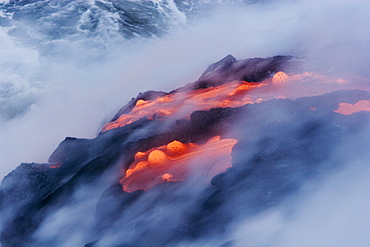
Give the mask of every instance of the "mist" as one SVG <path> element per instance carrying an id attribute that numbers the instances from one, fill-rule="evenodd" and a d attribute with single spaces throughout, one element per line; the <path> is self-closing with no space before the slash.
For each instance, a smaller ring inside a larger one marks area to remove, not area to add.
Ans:
<path id="1" fill-rule="evenodd" d="M 322 70 L 333 75 L 355 74 L 368 77 L 370 60 L 370 35 L 368 28 L 370 21 L 370 2 L 365 0 L 353 1 L 338 0 L 308 1 L 278 1 L 236 5 L 221 5 L 207 10 L 203 16 L 173 26 L 170 32 L 161 37 L 124 39 L 117 36 L 114 40 L 104 39 L 97 41 L 89 38 L 77 41 L 69 37 L 47 46 L 40 44 L 31 45 L 9 35 L 7 27 L 0 27 L 0 178 L 4 177 L 22 162 L 47 162 L 49 156 L 61 141 L 68 136 L 94 138 L 120 108 L 139 93 L 149 90 L 170 91 L 198 78 L 208 65 L 230 54 L 239 59 L 251 57 L 267 57 L 277 55 L 293 55 L 307 60 L 307 70 Z M 370 228 L 367 210 L 370 203 L 365 194 L 369 189 L 369 169 L 366 165 L 370 159 L 363 147 L 368 147 L 369 129 L 351 137 L 335 151 L 337 160 L 341 160 L 341 170 L 333 174 L 325 174 L 303 185 L 299 192 L 283 201 L 278 207 L 270 209 L 244 221 L 236 221 L 227 231 L 227 237 L 222 239 L 206 239 L 186 245 L 199 246 L 216 246 L 231 241 L 232 246 L 366 246 L 370 241 L 367 233 Z M 88 189 L 82 188 L 76 196 L 78 202 L 62 208 L 47 219 L 35 236 L 42 242 L 52 238 L 62 229 L 70 229 L 59 239 L 67 246 L 84 243 L 91 229 L 77 230 L 71 226 L 78 221 L 77 216 L 83 213 L 87 214 L 82 224 L 91 224 L 91 214 L 84 212 L 85 208 L 93 209 L 98 198 L 85 198 Z M 141 206 L 138 222 L 152 213 L 145 211 L 147 202 L 143 199 L 135 205 Z M 117 232 L 121 226 L 117 225 L 103 242 L 110 238 L 120 239 Z M 158 203 L 159 215 L 164 215 L 169 205 Z M 185 212 L 196 202 L 190 201 L 179 210 Z M 178 194 L 189 196 L 183 190 L 179 189 Z"/>
<path id="2" fill-rule="evenodd" d="M 345 153 L 347 157 L 341 157 L 344 161 L 344 169 L 327 177 L 318 179 L 307 184 L 302 188 L 300 192 L 284 202 L 281 206 L 263 213 L 236 226 L 231 238 L 234 239 L 234 246 L 366 246 L 369 242 L 369 237 L 367 233 L 369 228 L 369 215 L 367 211 L 370 202 L 366 196 L 369 186 L 369 168 L 367 165 L 370 158 L 362 153 L 357 157 L 347 161 L 349 149 L 352 155 L 359 153 L 347 146 Z M 356 143 L 367 144 L 367 140 L 356 139 Z M 341 156 L 338 152 L 336 155 Z"/>
<path id="3" fill-rule="evenodd" d="M 367 30 L 369 2 L 365 1 L 348 2 L 348 1 L 279 1 L 275 3 L 254 4 L 236 8 L 224 6 L 207 13 L 204 18 L 190 23 L 185 27 L 174 29 L 172 33 L 160 39 L 123 41 L 123 45 L 112 42 L 108 43 L 106 49 L 99 51 L 99 47 L 80 46 L 68 39 L 63 41 L 62 48 L 70 46 L 71 51 L 65 55 L 58 53 L 56 57 L 41 55 L 37 48 L 26 47 L 6 35 L 6 30 L 2 30 L 1 42 L 5 44 L 1 46 L 2 68 L 2 76 L 9 78 L 14 95 L 9 99 L 1 99 L 7 107 L 2 112 L 20 112 L 20 116 L 2 121 L 1 159 L 3 162 L 2 177 L 21 162 L 43 162 L 64 136 L 92 137 L 96 134 L 103 121 L 107 121 L 117 109 L 140 92 L 148 90 L 160 90 L 169 91 L 186 83 L 195 80 L 208 65 L 230 53 L 240 59 L 250 57 L 264 57 L 276 55 L 291 55 L 308 58 L 316 69 L 323 67 L 328 70 L 341 72 L 346 71 L 367 74 L 367 64 L 369 64 L 369 48 L 370 35 Z M 96 49 L 105 56 L 96 58 L 91 52 Z M 57 43 L 50 52 L 60 49 Z"/>

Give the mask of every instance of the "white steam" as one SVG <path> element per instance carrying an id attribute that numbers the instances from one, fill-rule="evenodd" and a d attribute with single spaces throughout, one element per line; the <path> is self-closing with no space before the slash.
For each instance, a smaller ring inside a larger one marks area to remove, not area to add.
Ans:
<path id="1" fill-rule="evenodd" d="M 368 163 L 370 158 L 362 146 L 369 144 L 368 140 L 369 130 L 361 137 L 356 137 L 354 149 L 350 141 L 343 146 L 344 150 L 339 150 L 336 154 L 343 162 L 346 168 L 342 171 L 328 177 L 323 181 L 312 181 L 304 186 L 300 193 L 287 201 L 279 207 L 259 215 L 240 224 L 235 228 L 235 232 L 231 234 L 235 247 L 244 246 L 274 246 L 278 247 L 293 246 L 301 247 L 316 246 L 338 246 L 342 247 L 351 246 L 367 247 L 370 240 L 368 232 L 370 228 L 370 215 L 368 211 L 370 201 L 367 195 L 370 188 L 370 182 L 369 178 L 370 170 Z"/>
<path id="2" fill-rule="evenodd" d="M 0 30 L 1 54 L 1 96 L 5 91 L 10 98 L 1 98 L 1 111 L 10 111 L 14 108 L 25 113 L 20 117 L 1 123 L 0 159 L 2 162 L 1 177 L 7 173 L 21 162 L 43 162 L 64 136 L 93 137 L 103 120 L 107 120 L 118 108 L 139 92 L 151 89 L 160 90 L 172 90 L 186 82 L 195 80 L 207 66 L 228 54 L 233 54 L 238 58 L 274 56 L 278 54 L 310 57 L 321 64 L 340 71 L 344 68 L 354 72 L 366 73 L 369 62 L 369 52 L 370 35 L 366 28 L 370 22 L 368 12 L 370 8 L 368 1 L 285 1 L 272 4 L 261 4 L 247 5 L 242 8 L 223 7 L 215 10 L 213 14 L 165 38 L 135 45 L 135 40 L 118 45 L 116 41 L 108 44 L 107 55 L 98 62 L 92 54 L 98 47 L 89 47 L 89 41 L 78 46 L 75 41 L 61 40 L 51 47 L 50 54 L 59 49 L 65 49 L 67 62 L 63 62 L 63 52 L 58 52 L 54 57 L 38 55 L 38 51 L 30 48 L 25 48 L 8 37 L 4 30 Z M 87 58 L 81 66 L 81 57 Z M 31 103 L 33 104 L 30 111 L 26 111 Z M 11 104 L 6 110 L 2 107 Z M 72 50 L 67 49 L 70 42 Z M 117 56 L 109 56 L 113 52 Z"/>
<path id="3" fill-rule="evenodd" d="M 236 8 L 224 6 L 215 10 L 209 15 L 161 39 L 145 41 L 136 44 L 136 40 L 107 44 L 104 57 L 98 59 L 90 54 L 100 47 L 76 47 L 72 40 L 63 40 L 53 46 L 50 51 L 68 49 L 70 43 L 73 50 L 68 51 L 65 59 L 62 51 L 53 56 L 40 55 L 37 48 L 28 48 L 8 36 L 5 29 L 0 29 L 0 179 L 22 162 L 46 162 L 49 155 L 66 136 L 93 138 L 104 123 L 108 121 L 119 108 L 140 92 L 151 90 L 171 90 L 197 79 L 208 65 L 230 54 L 239 59 L 280 55 L 294 55 L 308 58 L 314 66 L 323 67 L 333 72 L 348 72 L 369 75 L 368 68 L 370 57 L 370 33 L 368 29 L 370 22 L 370 2 L 363 0 L 353 1 L 335 0 L 307 1 L 278 1 L 268 4 L 254 4 Z M 367 210 L 370 206 L 366 194 L 369 190 L 369 170 L 364 164 L 369 162 L 369 156 L 363 157 L 355 162 L 345 162 L 347 169 L 331 177 L 325 182 L 320 183 L 321 188 L 312 193 L 302 190 L 301 194 L 308 197 L 297 202 L 293 200 L 293 207 L 285 206 L 237 226 L 235 232 L 230 234 L 230 239 L 235 241 L 236 246 L 365 246 L 370 241 L 368 233 L 370 219 Z M 57 217 L 56 222 L 63 222 L 53 230 L 53 225 L 44 226 L 38 233 L 40 238 L 48 238 L 73 218 L 67 207 L 51 217 Z M 72 236 L 80 244 L 85 239 L 76 233 Z M 71 212 L 80 215 L 80 206 Z M 367 131 L 362 142 L 370 135 Z M 73 246 L 73 239 L 67 243 Z M 47 219 L 46 224 L 54 220 Z M 87 58 L 81 62 L 81 57 Z"/>

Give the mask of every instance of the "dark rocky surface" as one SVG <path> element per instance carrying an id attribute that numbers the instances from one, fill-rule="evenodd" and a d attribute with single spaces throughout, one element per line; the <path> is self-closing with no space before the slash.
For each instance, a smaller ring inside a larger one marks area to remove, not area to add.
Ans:
<path id="1" fill-rule="evenodd" d="M 293 57 L 285 56 L 277 56 L 269 58 L 255 58 L 237 61 L 232 55 L 229 55 L 220 61 L 209 66 L 195 84 L 196 84 L 195 88 L 206 88 L 210 86 L 215 86 L 220 85 L 226 81 L 235 81 L 233 80 L 252 82 L 259 82 L 270 77 L 279 71 L 285 71 L 286 73 L 294 71 L 297 72 L 300 64 L 298 60 L 293 59 Z"/>
<path id="2" fill-rule="evenodd" d="M 297 192 L 304 182 L 320 174 L 326 173 L 341 166 L 341 161 L 332 158 L 338 145 L 348 136 L 368 126 L 370 119 L 368 111 L 345 116 L 334 112 L 341 102 L 353 103 L 365 99 L 370 100 L 370 92 L 358 90 L 331 92 L 320 96 L 300 98 L 296 100 L 282 99 L 268 101 L 236 108 L 217 108 L 206 111 L 194 111 L 189 119 L 182 119 L 163 128 L 163 121 L 142 119 L 128 125 L 101 133 L 93 139 L 66 138 L 53 153 L 46 164 L 22 164 L 3 179 L 0 192 L 0 204 L 1 214 L 6 215 L 0 239 L 2 246 L 60 246 L 62 239 L 39 239 L 35 234 L 50 216 L 57 210 L 77 202 L 75 196 L 86 187 L 96 188 L 98 200 L 96 204 L 90 235 L 85 236 L 87 246 L 174 246 L 180 242 L 196 240 L 209 236 L 220 236 L 225 232 L 229 224 L 240 217 L 245 218 L 277 205 L 285 199 Z M 233 167 L 213 178 L 211 183 L 199 189 L 190 182 L 160 184 L 148 192 L 139 191 L 132 193 L 123 192 L 118 182 L 122 173 L 132 161 L 135 153 L 178 140 L 185 143 L 202 143 L 214 135 L 220 135 L 224 138 L 236 138 L 238 142 L 232 151 Z M 218 85 L 223 81 L 247 79 L 253 81 L 261 81 L 281 70 L 292 71 L 294 60 L 290 57 L 257 58 L 237 61 L 230 55 L 221 61 L 210 66 L 198 81 L 178 90 L 188 90 Z M 129 112 L 138 99 L 149 99 L 165 93 L 161 92 L 147 92 L 139 96 L 121 109 L 119 113 Z M 104 242 L 109 235 L 117 232 L 122 235 L 112 245 Z M 132 228 L 136 229 L 134 234 L 127 237 Z"/>

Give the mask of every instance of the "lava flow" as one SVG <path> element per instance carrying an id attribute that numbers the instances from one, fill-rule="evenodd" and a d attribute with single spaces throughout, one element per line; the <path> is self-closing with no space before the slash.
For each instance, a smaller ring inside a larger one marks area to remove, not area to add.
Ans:
<path id="1" fill-rule="evenodd" d="M 177 182 L 184 181 L 194 171 L 196 175 L 204 177 L 206 182 L 218 174 L 224 172 L 227 168 L 231 167 L 231 150 L 238 140 L 232 139 L 220 139 L 220 136 L 215 136 L 202 145 L 191 143 L 185 144 L 175 140 L 166 145 L 154 148 L 144 152 L 138 152 L 135 156 L 135 160 L 128 169 L 124 178 L 120 180 L 123 190 L 127 192 L 131 192 L 139 190 L 148 190 L 159 184 L 166 182 Z"/>
<path id="2" fill-rule="evenodd" d="M 360 101 L 359 101 L 354 104 L 345 103 L 341 103 L 340 102 L 339 107 L 335 112 L 345 115 L 349 115 L 357 112 L 364 111 L 370 111 L 370 101 L 368 100 L 362 100 Z"/>
<path id="3" fill-rule="evenodd" d="M 143 118 L 161 120 L 165 117 L 171 116 L 172 119 L 181 119 L 188 118 L 192 112 L 199 110 L 209 110 L 213 108 L 239 107 L 248 104 L 252 104 L 276 98 L 288 98 L 293 99 L 297 97 L 312 96 L 334 91 L 343 87 L 355 89 L 359 87 L 350 80 L 335 78 L 307 72 L 296 74 L 279 71 L 272 76 L 259 82 L 250 82 L 235 80 L 218 85 L 213 85 L 203 88 L 190 90 L 188 86 L 149 100 L 138 98 L 130 111 L 122 114 L 113 121 L 104 126 L 103 132 L 124 126 Z M 197 170 L 196 174 L 202 174 L 207 180 L 231 167 L 231 149 L 238 142 L 234 139 L 222 139 L 218 136 L 211 139 L 204 145 L 200 145 L 193 143 L 184 144 L 176 140 L 166 145 L 154 148 L 144 152 L 138 152 L 135 156 L 135 160 L 129 167 L 124 177 L 120 182 L 124 191 L 129 192 L 153 189 L 156 185 L 166 182 L 178 182 L 186 180 L 192 170 Z M 341 102 L 338 109 L 334 112 L 347 115 L 356 112 L 370 110 L 369 101 L 360 101 L 353 105 Z M 311 106 L 311 110 L 318 110 Z"/>
<path id="4" fill-rule="evenodd" d="M 272 77 L 259 82 L 251 82 L 234 80 L 230 82 L 226 82 L 221 85 L 192 90 L 188 90 L 184 88 L 158 97 L 152 100 L 137 99 L 132 110 L 126 113 L 122 114 L 114 120 L 108 123 L 103 127 L 102 132 L 112 129 L 122 127 L 143 118 L 152 120 L 170 116 L 176 119 L 182 119 L 190 116 L 193 111 L 204 110 L 208 110 L 215 108 L 237 107 L 260 102 L 276 98 L 288 98 L 293 99 L 301 97 L 313 96 L 338 90 L 345 89 L 357 89 L 370 91 L 369 81 L 364 78 L 354 78 L 344 79 L 325 76 L 313 73 L 305 72 L 301 74 L 286 73 L 279 71 Z M 361 106 L 367 102 L 354 106 L 361 111 L 368 109 L 368 106 Z M 341 109 L 337 111 L 341 114 Z"/>
<path id="5" fill-rule="evenodd" d="M 145 117 L 151 119 L 155 116 L 156 118 L 169 115 L 188 116 L 195 110 L 207 110 L 218 107 L 235 107 L 242 106 L 248 103 L 253 103 L 251 97 L 246 93 L 250 90 L 264 85 L 264 83 L 250 83 L 243 81 L 232 81 L 219 86 L 189 91 L 176 92 L 148 101 L 140 99 L 136 102 L 135 106 L 130 113 L 121 115 L 118 119 L 107 124 L 103 128 L 103 132 L 112 129 L 124 126 Z"/>
<path id="6" fill-rule="evenodd" d="M 317 177 L 346 165 L 352 156 L 362 155 L 363 161 L 368 159 L 366 137 L 359 138 L 363 133 L 367 136 L 370 119 L 369 112 L 356 113 L 362 111 L 370 111 L 370 79 L 357 76 L 347 75 L 341 78 L 306 71 L 295 64 L 301 61 L 290 57 L 255 58 L 238 61 L 230 55 L 210 66 L 199 79 L 169 93 L 153 91 L 143 92 L 122 107 L 96 138 L 86 139 L 67 137 L 53 153 L 46 164 L 23 163 L 2 180 L 0 190 L 0 212 L 5 212 L 6 220 L 1 219 L 0 241 L 2 246 L 52 246 L 57 238 L 56 246 L 66 245 L 64 235 L 59 239 L 59 231 L 54 231 L 57 237 L 33 242 L 40 232 L 54 224 L 56 213 L 73 211 L 72 216 L 87 212 L 81 216 L 93 225 L 87 232 L 98 233 L 91 236 L 84 236 L 80 246 L 177 246 L 184 241 L 220 236 L 233 228 L 232 224 L 246 217 L 252 217 L 285 203 L 287 198 L 302 190 L 305 185 Z M 67 224 L 63 221 L 58 229 L 64 229 L 78 220 L 72 219 Z M 108 242 L 116 234 L 120 235 L 116 242 Z M 360 143 L 355 145 L 352 138 L 359 139 Z M 87 225 L 82 221 L 81 229 Z"/>

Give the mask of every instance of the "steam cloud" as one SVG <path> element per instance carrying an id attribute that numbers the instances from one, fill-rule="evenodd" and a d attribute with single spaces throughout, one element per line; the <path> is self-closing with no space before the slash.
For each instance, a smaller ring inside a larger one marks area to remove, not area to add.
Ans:
<path id="1" fill-rule="evenodd" d="M 315 181 L 306 185 L 302 190 L 299 195 L 289 200 L 281 206 L 257 216 L 242 223 L 236 227 L 236 231 L 232 234 L 235 239 L 235 246 L 355 246 L 366 246 L 369 241 L 369 237 L 366 232 L 369 227 L 369 214 L 365 211 L 369 204 L 366 192 L 369 187 L 369 178 L 368 180 L 369 168 L 367 165 L 369 157 L 361 152 L 360 159 L 353 157 L 352 161 L 348 159 L 348 152 L 352 151 L 352 154 L 358 154 L 358 152 L 350 147 L 348 142 L 345 149 L 344 158 L 337 152 L 338 158 L 345 160 L 343 164 L 346 168 L 342 171 L 330 176 L 323 181 Z M 359 137 L 355 143 L 364 144 L 369 142 Z M 363 136 L 369 136 L 367 131 Z M 356 148 L 362 148 L 356 145 Z"/>
<path id="2" fill-rule="evenodd" d="M 369 76 L 370 52 L 370 34 L 368 30 L 370 7 L 369 1 L 326 0 L 322 1 L 279 1 L 238 6 L 224 6 L 210 10 L 205 17 L 189 23 L 186 27 L 175 29 L 168 35 L 160 39 L 141 41 L 136 45 L 137 40 L 125 41 L 121 44 L 107 42 L 103 60 L 91 55 L 91 49 L 100 49 L 93 45 L 79 48 L 72 40 L 65 39 L 62 46 L 72 48 L 75 56 L 59 57 L 47 56 L 39 53 L 38 49 L 15 41 L 8 36 L 6 28 L 0 28 L 0 87 L 0 111 L 0 158 L 1 164 L 0 177 L 4 176 L 22 162 L 45 162 L 58 143 L 67 136 L 94 137 L 97 131 L 131 97 L 145 90 L 171 90 L 197 78 L 207 65 L 231 53 L 239 58 L 290 55 L 306 58 L 312 69 L 323 68 L 336 75 L 351 73 Z M 339 160 L 343 169 L 336 174 L 324 175 L 308 183 L 296 194 L 277 207 L 235 224 L 229 228 L 227 237 L 222 239 L 208 239 L 183 245 L 212 246 L 228 243 L 232 246 L 366 246 L 370 241 L 368 233 L 370 219 L 368 211 L 370 204 L 367 194 L 370 188 L 369 179 L 368 154 L 370 128 L 347 139 L 335 152 L 332 159 Z M 94 207 L 99 198 L 86 198 L 87 190 L 96 188 L 83 188 L 75 195 L 76 201 L 58 210 L 46 220 L 34 237 L 41 243 L 49 243 L 58 233 L 61 246 L 82 246 L 93 232 L 91 228 Z M 165 212 L 172 209 L 164 202 L 156 204 L 157 212 L 147 210 L 151 202 L 149 195 L 135 204 L 137 208 L 128 212 L 137 217 L 126 223 L 128 228 L 140 221 L 145 222 L 141 231 L 146 231 L 166 222 Z M 140 232 L 128 232 L 123 236 L 119 236 L 122 225 L 113 226 L 111 231 L 101 243 L 109 245 L 122 238 L 135 238 Z M 192 201 L 188 201 L 175 210 L 184 212 L 192 206 Z M 189 196 L 184 189 L 178 191 L 179 196 Z M 154 222 L 156 214 L 160 215 L 161 222 Z"/>

